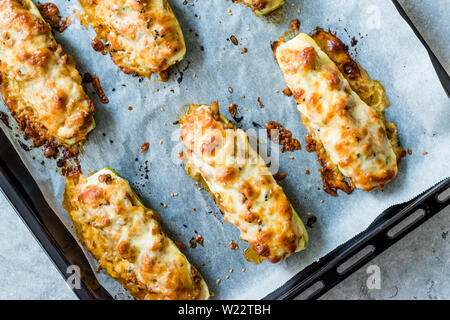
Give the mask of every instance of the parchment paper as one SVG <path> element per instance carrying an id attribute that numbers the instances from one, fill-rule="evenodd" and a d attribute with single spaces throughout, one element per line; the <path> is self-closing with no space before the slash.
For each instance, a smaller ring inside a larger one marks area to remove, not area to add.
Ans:
<path id="1" fill-rule="evenodd" d="M 449 129 L 450 115 L 449 102 L 439 82 L 425 50 L 388 0 L 365 1 L 318 0 L 286 1 L 279 24 L 254 16 L 248 7 L 225 0 L 199 0 L 192 6 L 182 4 L 183 0 L 169 0 L 182 26 L 187 46 L 187 55 L 184 61 L 174 67 L 169 82 L 165 83 L 124 75 L 108 57 L 95 52 L 90 45 L 94 32 L 81 27 L 76 20 L 64 33 L 55 35 L 67 53 L 75 56 L 80 73 L 97 73 L 111 103 L 103 106 L 88 85 L 86 90 L 96 105 L 97 128 L 91 133 L 80 158 L 84 174 L 107 166 L 113 168 L 132 183 L 146 204 L 159 212 L 165 228 L 173 239 L 182 242 L 189 247 L 189 240 L 198 233 L 204 237 L 204 246 L 184 251 L 189 260 L 197 266 L 217 299 L 259 299 L 280 286 L 293 275 L 363 230 L 385 209 L 394 204 L 409 200 L 449 175 Z M 281 92 L 285 87 L 283 77 L 272 55 L 270 44 L 288 30 L 290 20 L 300 18 L 302 32 L 310 32 L 317 26 L 332 29 L 347 44 L 353 36 L 358 40 L 357 59 L 373 78 L 380 80 L 385 87 L 392 104 L 386 117 L 397 124 L 402 145 L 414 151 L 401 162 L 399 175 L 384 190 L 369 193 L 356 190 L 350 196 L 342 193 L 335 198 L 316 188 L 322 187 L 316 155 L 304 150 L 281 154 L 279 159 L 280 171 L 287 172 L 287 178 L 280 183 L 305 223 L 308 211 L 317 216 L 319 222 L 309 231 L 310 243 L 306 250 L 289 257 L 285 262 L 275 265 L 265 262 L 258 265 L 246 262 L 242 252 L 248 245 L 240 240 L 236 227 L 222 222 L 222 216 L 208 193 L 197 186 L 184 172 L 183 165 L 172 161 L 179 150 L 176 121 L 183 105 L 190 103 L 208 103 L 218 99 L 223 114 L 231 119 L 226 107 L 233 101 L 244 118 L 239 125 L 243 130 L 254 128 L 253 122 L 263 125 L 272 120 L 282 124 L 304 143 L 306 134 L 293 98 L 284 96 Z M 26 152 L 16 147 L 34 176 L 49 203 L 71 227 L 66 212 L 61 208 L 64 180 L 56 171 L 54 161 L 46 160 L 42 166 L 42 151 L 38 149 Z M 99 280 L 118 298 L 129 298 L 128 294 L 112 279 L 100 271 Z M 62 16 L 70 16 L 78 5 L 76 1 L 56 0 Z M 151 144 L 147 153 L 139 154 L 140 147 L 146 140 Z M 239 250 L 228 249 L 230 239 L 238 243 Z M 233 34 L 239 42 L 237 46 L 228 40 Z M 11 132 L 11 139 L 16 142 L 23 139 Z M 241 55 L 241 48 L 246 47 L 248 52 Z M 260 108 L 258 96 L 265 106 Z M 171 193 L 178 193 L 178 197 L 171 197 Z M 7 110 L 2 103 L 0 110 Z"/>

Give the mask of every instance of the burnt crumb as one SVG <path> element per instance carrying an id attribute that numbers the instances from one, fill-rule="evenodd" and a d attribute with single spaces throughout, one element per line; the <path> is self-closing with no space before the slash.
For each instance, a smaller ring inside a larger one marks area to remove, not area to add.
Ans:
<path id="1" fill-rule="evenodd" d="M 31 150 L 31 148 L 27 145 L 21 141 L 19 140 L 18 139 L 18 144 L 20 145 L 23 150 L 27 152 Z"/>
<path id="2" fill-rule="evenodd" d="M 262 128 L 263 126 L 258 123 L 254 121 L 252 121 L 252 125 L 257 128 Z"/>
<path id="3" fill-rule="evenodd" d="M 47 158 L 56 158 L 56 157 L 58 153 L 58 145 L 52 142 L 48 142 L 44 145 L 43 149 L 44 155 Z"/>
<path id="4" fill-rule="evenodd" d="M 237 46 L 238 45 L 238 41 L 236 37 L 233 35 L 231 35 L 230 38 L 231 42 L 235 45 Z"/>
<path id="5" fill-rule="evenodd" d="M 105 49 L 105 46 L 101 40 L 96 37 L 94 37 L 91 42 L 91 45 L 93 49 L 97 52 L 101 52 L 103 53 Z"/>
<path id="6" fill-rule="evenodd" d="M 273 175 L 273 176 L 275 180 L 280 181 L 284 180 L 286 178 L 287 174 L 288 173 L 282 172 L 280 172 Z"/>
<path id="7" fill-rule="evenodd" d="M 345 64 L 344 64 L 343 68 L 344 72 L 350 79 L 354 79 L 358 78 L 361 74 L 360 75 L 360 70 L 356 62 L 352 59 L 350 61 Z"/>
<path id="8" fill-rule="evenodd" d="M 311 214 L 308 218 L 307 222 L 307 226 L 312 229 L 317 221 L 317 217 L 316 216 Z"/>
<path id="9" fill-rule="evenodd" d="M 141 145 L 141 149 L 139 153 L 142 154 L 148 150 L 149 148 L 149 142 L 145 142 Z"/>
<path id="10" fill-rule="evenodd" d="M 300 22 L 298 19 L 295 19 L 291 21 L 289 26 L 291 30 L 295 31 L 299 31 L 301 23 Z"/>
<path id="11" fill-rule="evenodd" d="M 351 46 L 354 47 L 358 44 L 358 40 L 353 36 L 351 40 Z"/>
<path id="12" fill-rule="evenodd" d="M 109 99 L 108 98 L 104 92 L 101 86 L 99 78 L 95 75 L 93 76 L 92 77 L 92 81 L 93 87 L 96 93 L 99 97 L 101 102 L 105 104 L 107 104 L 109 103 Z"/>
<path id="13" fill-rule="evenodd" d="M 292 96 L 292 94 L 291 90 L 287 87 L 282 91 L 284 95 L 288 96 Z"/>
<path id="14" fill-rule="evenodd" d="M 177 83 L 180 84 L 183 80 L 184 72 L 188 69 L 190 65 L 190 61 L 188 61 L 186 66 L 182 69 L 184 70 L 179 71 L 179 77 L 177 79 Z M 172 90 L 174 89 L 171 89 L 171 92 L 173 92 Z"/>
<path id="15" fill-rule="evenodd" d="M 52 29 L 57 31 L 61 33 L 67 29 L 67 28 L 70 24 L 70 19 L 66 18 L 67 19 L 62 19 L 59 15 L 59 11 L 58 7 L 54 4 L 49 2 L 50 3 L 37 4 L 37 7 L 45 21 L 50 25 Z"/>
<path id="16" fill-rule="evenodd" d="M 159 80 L 163 82 L 167 82 L 169 80 L 170 74 L 169 70 L 164 70 L 159 73 Z"/>
<path id="17" fill-rule="evenodd" d="M 264 106 L 263 102 L 262 102 L 260 97 L 258 97 L 257 100 L 258 103 L 260 108 L 264 108 Z"/>
<path id="18" fill-rule="evenodd" d="M 65 168 L 62 170 L 62 174 L 67 177 L 73 177 L 77 176 L 81 174 L 81 168 L 78 164 L 78 166 Z"/>
<path id="19" fill-rule="evenodd" d="M 61 158 L 62 159 L 58 159 L 57 162 L 57 167 L 59 168 L 63 168 L 65 167 L 67 163 L 65 159 Z"/>
<path id="20" fill-rule="evenodd" d="M 8 115 L 3 112 L 0 111 L 0 120 L 4 123 L 7 128 L 12 129 L 9 123 L 9 119 Z"/>
<path id="21" fill-rule="evenodd" d="M 83 74 L 82 81 L 84 83 L 91 83 L 93 80 L 92 75 L 89 73 L 87 72 Z M 113 90 L 114 91 L 115 91 L 114 87 Z"/>
<path id="22" fill-rule="evenodd" d="M 286 129 L 280 124 L 274 121 L 266 123 L 266 128 L 268 137 L 275 143 L 282 145 L 281 150 L 282 154 L 286 151 L 291 151 L 300 150 L 301 146 L 299 140 L 292 137 L 292 133 Z"/>
<path id="23" fill-rule="evenodd" d="M 243 116 L 239 117 L 235 116 L 237 115 L 237 105 L 235 103 L 231 103 L 228 108 L 228 110 L 233 119 L 238 123 L 243 119 Z"/>

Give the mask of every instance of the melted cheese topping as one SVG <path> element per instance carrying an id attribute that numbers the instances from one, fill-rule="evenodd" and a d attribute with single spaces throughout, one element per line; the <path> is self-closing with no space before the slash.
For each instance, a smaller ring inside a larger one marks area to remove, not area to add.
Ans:
<path id="1" fill-rule="evenodd" d="M 284 0 L 233 0 L 233 2 L 241 2 L 249 7 L 254 11 L 257 16 L 262 16 L 267 14 L 277 9 L 283 5 L 284 4 Z"/>
<path id="2" fill-rule="evenodd" d="M 217 102 L 211 105 L 191 106 L 192 110 L 182 117 L 181 138 L 185 148 L 186 172 L 195 179 L 201 178 L 206 185 L 224 215 L 224 220 L 232 223 L 240 229 L 242 239 L 248 241 L 251 247 L 257 254 L 274 263 L 281 261 L 290 254 L 304 249 L 308 240 L 305 228 L 280 186 L 276 182 L 261 157 L 251 147 L 244 131 L 235 128 L 219 114 Z"/>
<path id="3" fill-rule="evenodd" d="M 60 46 L 56 43 L 52 35 L 50 26 L 45 22 L 31 0 L 1 0 L 0 5 L 0 56 L 1 90 L 4 101 L 15 118 L 20 122 L 24 121 L 36 130 L 71 144 L 75 142 L 86 140 L 87 133 L 94 127 L 93 118 L 94 106 L 84 91 L 81 85 L 81 78 L 71 57 L 64 53 Z"/>
<path id="4" fill-rule="evenodd" d="M 380 188 L 394 178 L 398 172 L 396 155 L 386 133 L 386 129 L 382 120 L 375 110 L 367 105 L 352 89 L 347 81 L 336 66 L 320 48 L 311 37 L 305 34 L 301 34 L 293 39 L 276 47 L 275 54 L 288 86 L 292 92 L 302 116 L 303 121 L 313 136 L 321 142 L 330 159 L 344 176 L 350 179 L 353 185 L 366 191 Z"/>
<path id="5" fill-rule="evenodd" d="M 166 0 L 79 0 L 87 16 L 88 21 L 95 30 L 99 38 L 107 42 L 112 59 L 125 73 L 136 73 L 143 76 L 149 76 L 153 73 L 159 73 L 184 58 L 186 50 L 181 28 L 171 8 Z"/>
<path id="6" fill-rule="evenodd" d="M 161 227 L 160 220 L 156 212 L 145 207 L 136 196 L 127 182 L 108 169 L 104 169 L 86 179 L 81 175 L 73 177 L 67 179 L 63 205 L 68 212 L 75 226 L 77 233 L 85 245 L 97 260 L 102 268 L 118 281 L 136 298 L 149 300 L 162 299 L 209 299 L 209 293 L 206 284 L 197 270 L 191 265 L 177 247 L 166 235 Z"/>

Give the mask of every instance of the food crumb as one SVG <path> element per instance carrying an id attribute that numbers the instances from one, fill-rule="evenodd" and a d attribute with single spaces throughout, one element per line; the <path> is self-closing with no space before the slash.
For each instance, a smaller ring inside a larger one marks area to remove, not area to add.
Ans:
<path id="1" fill-rule="evenodd" d="M 282 172 L 280 172 L 273 175 L 273 176 L 275 180 L 280 181 L 286 178 L 287 174 L 288 173 Z"/>
<path id="2" fill-rule="evenodd" d="M 131 107 L 130 105 L 128 108 L 129 111 L 132 111 L 133 109 L 132 105 Z"/>
<path id="3" fill-rule="evenodd" d="M 195 241 L 203 247 L 204 245 L 204 240 L 202 236 L 201 235 L 197 235 L 195 238 Z"/>
<path id="4" fill-rule="evenodd" d="M 95 37 L 94 37 L 91 42 L 91 45 L 93 49 L 97 52 L 101 52 L 103 53 L 105 49 L 105 45 L 103 43 L 99 38 Z"/>
<path id="5" fill-rule="evenodd" d="M 193 209 L 194 213 L 196 210 L 195 206 Z"/>
<path id="6" fill-rule="evenodd" d="M 245 47 L 244 46 L 241 50 L 242 55 L 243 54 L 247 53 L 248 49 Z"/>
<path id="7" fill-rule="evenodd" d="M 282 91 L 284 95 L 288 96 L 292 96 L 292 94 L 291 90 L 287 87 Z"/>
<path id="8" fill-rule="evenodd" d="M 192 237 L 190 241 L 190 248 L 196 248 L 198 243 L 199 244 L 203 247 L 204 245 L 204 240 L 202 236 L 200 235 L 195 236 L 197 237 Z"/>
<path id="9" fill-rule="evenodd" d="M 291 159 L 295 159 L 294 156 L 290 156 L 289 158 Z"/>
<path id="10" fill-rule="evenodd" d="M 233 271 L 233 269 L 230 269 L 229 272 L 232 273 Z"/>
<path id="11" fill-rule="evenodd" d="M 310 173 L 311 172 L 307 169 L 306 171 L 305 169 L 305 174 L 309 175 Z"/>
<path id="12" fill-rule="evenodd" d="M 234 121 L 238 123 L 243 119 L 242 115 L 241 117 L 237 117 L 237 105 L 235 103 L 231 103 L 228 108 L 228 110 L 230 114 L 234 120 Z"/>
<path id="13" fill-rule="evenodd" d="M 211 297 L 214 297 L 215 295 L 214 291 L 213 293 L 212 291 L 210 294 Z"/>
<path id="14" fill-rule="evenodd" d="M 222 281 L 221 280 L 219 277 L 216 281 L 216 284 L 218 284 Z"/>
<path id="15" fill-rule="evenodd" d="M 236 243 L 232 240 L 230 240 L 229 244 L 229 248 L 232 250 L 237 250 L 238 248 L 238 244 Z"/>
<path id="16" fill-rule="evenodd" d="M 231 35 L 230 38 L 231 42 L 235 45 L 237 46 L 238 45 L 238 41 L 236 37 L 237 36 Z"/>
<path id="17" fill-rule="evenodd" d="M 408 151 L 407 151 L 409 155 L 412 155 L 413 151 L 412 153 L 412 149 L 408 149 Z"/>
<path id="18" fill-rule="evenodd" d="M 90 75 L 89 73 L 85 73 L 83 77 L 84 82 L 92 82 L 93 87 L 97 95 L 102 103 L 107 104 L 109 103 L 109 99 L 108 98 L 104 92 L 101 85 L 99 78 L 95 75 Z"/>
<path id="19" fill-rule="evenodd" d="M 281 144 L 281 152 L 283 153 L 286 151 L 293 151 L 301 149 L 300 141 L 292 137 L 292 132 L 291 132 L 285 128 L 280 124 L 274 121 L 269 121 L 271 122 L 266 123 L 266 128 L 268 137 L 275 143 Z"/>
<path id="20" fill-rule="evenodd" d="M 61 33 L 71 24 L 70 19 L 66 18 L 63 21 L 59 15 L 59 10 L 57 6 L 54 4 L 49 2 L 47 3 L 42 3 L 44 4 L 39 3 L 38 2 L 37 7 L 46 22 L 50 25 L 52 29 L 57 31 Z"/>
<path id="21" fill-rule="evenodd" d="M 317 217 L 314 215 L 310 213 L 309 213 L 310 215 L 307 221 L 307 225 L 309 228 L 313 228 L 315 224 L 317 221 Z"/>
<path id="22" fill-rule="evenodd" d="M 227 274 L 225 278 L 228 279 L 231 277 L 228 275 Z"/>
<path id="23" fill-rule="evenodd" d="M 264 108 L 264 106 L 263 102 L 262 102 L 260 97 L 258 97 L 257 99 L 258 105 L 259 103 L 260 108 Z"/>
<path id="24" fill-rule="evenodd" d="M 242 268 L 242 272 L 245 272 L 247 270 L 244 268 Z"/>
<path id="25" fill-rule="evenodd" d="M 295 31 L 299 31 L 300 25 L 301 24 L 299 20 L 297 19 L 295 19 L 291 21 L 289 26 L 291 30 Z"/>
<path id="26" fill-rule="evenodd" d="M 141 145 L 141 149 L 139 153 L 142 154 L 148 150 L 149 148 L 149 142 L 145 142 Z"/>
<path id="27" fill-rule="evenodd" d="M 421 154 L 425 155 L 428 155 L 428 152 L 424 152 Z"/>
<path id="28" fill-rule="evenodd" d="M 160 72 L 158 77 L 161 82 L 167 82 L 169 79 L 170 75 L 170 71 L 168 70 L 164 70 Z"/>

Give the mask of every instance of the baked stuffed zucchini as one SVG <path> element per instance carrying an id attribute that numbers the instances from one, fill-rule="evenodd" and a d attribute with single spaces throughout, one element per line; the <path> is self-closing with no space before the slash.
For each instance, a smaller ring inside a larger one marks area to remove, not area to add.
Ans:
<path id="1" fill-rule="evenodd" d="M 283 5 L 285 1 L 283 0 L 233 0 L 233 2 L 240 2 L 246 5 L 252 9 L 256 16 L 263 16 L 268 14 L 279 8 Z"/>
<path id="2" fill-rule="evenodd" d="M 105 168 L 87 178 L 79 174 L 68 176 L 64 196 L 63 205 L 69 214 L 79 238 L 97 260 L 102 268 L 112 277 L 122 284 L 137 299 L 153 300 L 167 299 L 176 300 L 209 299 L 209 292 L 207 286 L 200 274 L 187 260 L 174 243 L 163 231 L 158 214 L 154 211 L 145 207 L 133 191 L 127 181 L 122 178 L 113 170 Z"/>
<path id="3" fill-rule="evenodd" d="M 93 104 L 83 89 L 80 76 L 75 66 L 74 59 L 63 52 L 61 46 L 57 44 L 51 32 L 51 28 L 44 20 L 31 0 L 2 0 L 0 4 L 0 62 L 1 85 L 0 89 L 5 103 L 27 136 L 31 136 L 34 140 L 36 145 L 41 145 L 47 142 L 51 142 L 55 139 L 68 146 L 72 146 L 82 143 L 87 139 L 87 134 L 96 126 L 93 117 L 94 108 Z"/>
<path id="4" fill-rule="evenodd" d="M 183 34 L 180 26 L 167 0 L 79 0 L 80 4 L 84 10 L 87 20 L 94 29 L 101 40 L 105 42 L 112 59 L 126 74 L 130 73 L 148 77 L 153 73 L 159 73 L 184 58 L 186 50 Z"/>
<path id="5" fill-rule="evenodd" d="M 230 222 L 240 229 L 241 239 L 249 242 L 251 248 L 256 254 L 273 263 L 280 262 L 292 253 L 303 250 L 307 245 L 308 237 L 305 227 L 284 193 L 269 171 L 264 161 L 250 145 L 248 138 L 244 131 L 236 128 L 220 114 L 217 101 L 209 105 L 191 105 L 188 113 L 182 116 L 180 138 L 184 145 L 183 157 L 185 161 L 187 174 L 204 185 L 214 198 L 220 209 L 224 214 L 224 221 Z"/>
<path id="6" fill-rule="evenodd" d="M 336 196 L 338 188 L 349 194 L 354 188 L 370 191 L 377 188 L 381 189 L 398 174 L 397 164 L 404 153 L 398 142 L 396 125 L 385 120 L 384 111 L 389 105 L 384 89 L 378 81 L 371 80 L 367 73 L 351 58 L 342 42 L 328 32 L 318 29 L 312 37 L 302 34 L 286 42 L 277 42 L 273 44 L 274 55 L 283 73 L 286 83 L 294 97 L 302 116 L 302 120 L 309 133 L 307 137 L 307 151 L 316 151 L 319 161 L 322 166 L 322 178 L 325 191 Z"/>

